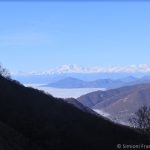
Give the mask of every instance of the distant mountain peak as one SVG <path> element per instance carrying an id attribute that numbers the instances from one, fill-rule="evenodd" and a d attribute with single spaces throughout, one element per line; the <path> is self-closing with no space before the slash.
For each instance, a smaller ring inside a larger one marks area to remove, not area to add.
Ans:
<path id="1" fill-rule="evenodd" d="M 150 64 L 142 64 L 136 65 L 120 66 L 116 66 L 104 67 L 100 66 L 94 67 L 83 67 L 79 65 L 75 64 L 66 64 L 58 67 L 52 68 L 51 68 L 46 71 L 32 71 L 25 73 L 27 72 L 24 72 L 20 71 L 16 73 L 12 73 L 12 75 L 20 74 L 23 75 L 43 75 L 56 74 L 73 73 L 131 73 L 140 72 L 144 73 L 146 72 L 150 72 Z"/>

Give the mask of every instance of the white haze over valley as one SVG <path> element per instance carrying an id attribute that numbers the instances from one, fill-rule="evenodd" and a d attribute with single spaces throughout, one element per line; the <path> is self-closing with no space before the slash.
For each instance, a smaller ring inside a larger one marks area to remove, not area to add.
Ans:
<path id="1" fill-rule="evenodd" d="M 77 98 L 81 96 L 82 95 L 92 92 L 100 90 L 104 90 L 103 91 L 106 89 L 102 88 L 76 88 L 68 89 L 56 88 L 43 86 L 43 84 L 23 84 L 27 87 L 32 87 L 36 89 L 42 90 L 50 94 L 55 97 L 62 98 Z"/>
<path id="2" fill-rule="evenodd" d="M 94 111 L 101 115 L 105 117 L 108 117 L 109 119 L 110 116 L 111 115 L 99 109 L 93 109 Z"/>

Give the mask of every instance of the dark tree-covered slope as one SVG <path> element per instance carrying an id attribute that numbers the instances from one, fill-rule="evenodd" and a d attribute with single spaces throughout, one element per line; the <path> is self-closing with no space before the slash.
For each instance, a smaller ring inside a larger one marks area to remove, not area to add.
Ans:
<path id="1" fill-rule="evenodd" d="M 82 149 L 90 150 L 97 149 L 112 149 L 110 150 L 117 149 L 115 144 L 120 143 L 143 143 L 148 142 L 146 137 L 136 132 L 132 129 L 122 126 L 117 125 L 105 119 L 83 111 L 75 107 L 71 104 L 66 103 L 61 99 L 57 99 L 40 91 L 31 88 L 27 88 L 14 81 L 11 81 L 0 76 L 0 122 L 11 129 L 15 133 L 16 141 L 13 142 L 13 138 L 8 140 L 15 144 L 15 146 L 20 146 L 20 150 L 22 149 L 41 150 L 48 150 L 77 149 L 75 150 Z M 0 133 L 0 146 L 4 144 L 7 145 L 8 139 L 4 138 L 6 129 L 3 129 L 3 137 Z M 12 147 L 5 148 L 5 150 L 16 150 Z M 20 144 L 19 140 L 23 141 Z"/>

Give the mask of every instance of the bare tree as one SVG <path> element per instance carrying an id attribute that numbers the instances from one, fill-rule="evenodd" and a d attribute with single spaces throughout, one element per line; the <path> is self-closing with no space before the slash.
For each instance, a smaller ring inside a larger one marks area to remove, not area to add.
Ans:
<path id="1" fill-rule="evenodd" d="M 149 134 L 150 132 L 150 107 L 145 106 L 141 107 L 135 114 L 134 117 L 130 118 L 129 120 L 132 125 L 137 128 L 141 129 L 145 133 Z"/>
<path id="2" fill-rule="evenodd" d="M 6 78 L 10 78 L 11 77 L 9 71 L 8 70 L 4 68 L 0 65 L 0 75 Z"/>

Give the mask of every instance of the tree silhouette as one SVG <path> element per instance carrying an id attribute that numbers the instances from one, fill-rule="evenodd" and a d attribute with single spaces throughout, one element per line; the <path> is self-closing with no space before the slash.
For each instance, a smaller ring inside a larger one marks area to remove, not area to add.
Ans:
<path id="1" fill-rule="evenodd" d="M 149 134 L 150 132 L 150 107 L 144 106 L 142 106 L 135 114 L 135 116 L 130 118 L 129 120 L 132 125 L 137 128 L 142 129 L 143 132 L 147 134 Z"/>
<path id="2" fill-rule="evenodd" d="M 0 75 L 6 78 L 10 79 L 11 75 L 10 77 L 10 74 L 8 70 L 4 68 L 0 65 Z"/>

